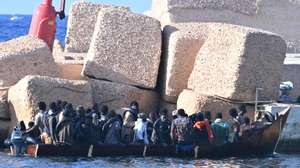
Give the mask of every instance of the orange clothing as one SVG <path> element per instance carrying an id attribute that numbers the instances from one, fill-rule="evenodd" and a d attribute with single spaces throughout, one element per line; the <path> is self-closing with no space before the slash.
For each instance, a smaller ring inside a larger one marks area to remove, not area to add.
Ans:
<path id="1" fill-rule="evenodd" d="M 213 131 L 208 121 L 206 120 L 204 121 L 198 121 L 194 124 L 194 128 L 200 129 L 204 129 L 205 128 L 208 134 L 208 139 L 210 143 L 213 143 L 213 137 L 214 139 Z"/>

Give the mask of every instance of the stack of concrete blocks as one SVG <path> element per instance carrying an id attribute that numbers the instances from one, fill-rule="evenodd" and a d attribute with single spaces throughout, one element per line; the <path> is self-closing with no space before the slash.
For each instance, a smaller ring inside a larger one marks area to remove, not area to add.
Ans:
<path id="1" fill-rule="evenodd" d="M 184 82 L 187 78 L 186 87 L 179 88 L 181 93 L 177 101 L 177 107 L 187 109 L 188 114 L 192 114 L 198 111 L 205 111 L 207 110 L 215 112 L 222 109 L 222 112 L 228 111 L 231 108 L 236 106 L 222 101 L 215 98 L 217 96 L 223 97 L 229 99 L 243 101 L 250 101 L 255 99 L 255 88 L 265 88 L 259 99 L 266 100 L 272 99 L 276 100 L 278 96 L 278 88 L 279 84 L 282 79 L 283 61 L 285 56 L 286 46 L 285 41 L 279 36 L 272 33 L 245 27 L 233 25 L 217 23 L 183 23 L 181 24 L 174 24 L 165 28 L 165 31 L 176 30 L 172 33 L 175 37 L 179 34 L 188 34 L 192 35 L 194 31 L 203 33 L 194 33 L 200 35 L 194 37 L 194 43 L 191 47 L 196 46 L 199 50 L 187 55 L 183 52 L 174 56 L 170 50 L 176 47 L 169 47 L 169 55 L 165 55 L 167 64 L 164 68 L 173 70 L 167 72 L 165 76 L 167 79 L 177 75 L 176 69 L 180 70 L 183 67 L 177 66 L 174 69 L 175 61 L 182 59 L 192 61 L 188 63 L 192 66 L 192 70 L 189 75 L 183 76 Z M 168 44 L 175 45 L 181 42 L 170 41 Z M 172 85 L 165 85 L 165 89 L 169 87 L 172 89 Z M 184 36 L 177 39 L 185 39 Z M 180 51 L 185 51 L 188 49 L 181 49 Z M 189 89 L 182 92 L 183 89 Z M 191 68 L 188 68 L 189 73 Z"/>
<path id="2" fill-rule="evenodd" d="M 293 53 L 300 52 L 300 31 L 299 33 L 300 25 L 299 19 L 300 15 L 300 0 L 208 0 L 152 0 L 152 9 L 146 12 L 146 14 L 155 18 L 161 21 L 162 25 L 167 25 L 171 23 L 194 22 L 220 22 L 257 28 L 273 32 L 282 36 L 287 41 L 288 45 L 287 52 Z"/>
<path id="3" fill-rule="evenodd" d="M 11 114 L 14 114 L 9 112 L 8 97 L 8 92 L 9 88 L 15 84 L 21 79 L 25 76 L 30 74 L 35 75 L 43 75 L 55 77 L 58 76 L 57 66 L 55 63 L 50 50 L 46 43 L 39 39 L 29 36 L 24 36 L 6 42 L 0 43 L 0 115 L 1 119 L 0 130 L 0 139 L 5 138 L 11 126 L 16 123 L 11 122 Z"/>
<path id="4" fill-rule="evenodd" d="M 55 42 L 53 54 L 58 71 L 57 78 L 47 77 L 50 75 L 38 76 L 26 76 L 15 85 L 9 89 L 8 99 L 10 104 L 10 111 L 13 122 L 24 120 L 27 124 L 37 112 L 36 105 L 39 101 L 45 101 L 47 104 L 55 100 L 65 100 L 71 103 L 75 106 L 82 105 L 89 107 L 94 103 L 101 105 L 107 104 L 112 109 L 116 109 L 128 106 L 130 102 L 135 100 L 139 102 L 141 111 L 148 113 L 157 112 L 159 104 L 159 95 L 155 90 L 160 62 L 161 48 L 161 26 L 159 21 L 150 17 L 132 13 L 128 8 L 97 4 L 85 3 L 75 3 L 72 8 L 68 28 L 67 42 L 65 52 L 57 41 Z M 90 14 L 97 15 L 94 19 Z M 83 53 L 88 51 L 85 47 L 89 48 L 88 53 Z M 88 18 L 91 16 L 90 20 L 83 18 Z M 75 49 L 85 49 L 86 50 L 77 50 Z"/>

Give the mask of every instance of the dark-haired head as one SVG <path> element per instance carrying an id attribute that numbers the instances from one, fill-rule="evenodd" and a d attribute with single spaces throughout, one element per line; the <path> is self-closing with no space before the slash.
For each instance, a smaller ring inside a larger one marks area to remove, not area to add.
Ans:
<path id="1" fill-rule="evenodd" d="M 178 109 L 177 111 L 177 115 L 184 117 L 186 116 L 185 110 L 183 109 Z"/>
<path id="2" fill-rule="evenodd" d="M 61 100 L 57 100 L 56 103 L 57 108 L 57 112 L 61 112 L 63 108 L 62 105 L 62 101 Z"/>
<path id="3" fill-rule="evenodd" d="M 21 121 L 19 122 L 20 126 L 20 130 L 22 131 L 26 131 L 26 126 L 24 122 L 25 121 Z"/>
<path id="4" fill-rule="evenodd" d="M 65 108 L 68 110 L 73 110 L 73 105 L 70 103 L 68 103 Z"/>
<path id="5" fill-rule="evenodd" d="M 205 111 L 204 116 L 205 119 L 210 120 L 211 120 L 211 112 L 209 111 Z"/>
<path id="6" fill-rule="evenodd" d="M 49 106 L 49 109 L 53 111 L 54 112 L 56 112 L 57 108 L 57 106 L 55 102 L 51 102 Z"/>
<path id="7" fill-rule="evenodd" d="M 237 109 L 235 108 L 233 108 L 229 110 L 229 113 L 231 117 L 236 118 L 238 115 Z"/>
<path id="8" fill-rule="evenodd" d="M 245 117 L 245 119 L 244 120 L 246 125 L 250 125 L 250 121 L 249 117 Z"/>
<path id="9" fill-rule="evenodd" d="M 28 124 L 28 128 L 31 128 L 36 124 L 32 121 L 30 121 Z"/>
<path id="10" fill-rule="evenodd" d="M 101 108 L 101 114 L 103 115 L 107 115 L 108 113 L 109 108 L 108 107 L 107 105 L 103 105 Z"/>
<path id="11" fill-rule="evenodd" d="M 108 118 L 112 118 L 116 116 L 117 115 L 115 111 L 116 110 L 111 110 L 108 115 Z"/>
<path id="12" fill-rule="evenodd" d="M 203 121 L 204 119 L 204 117 L 202 113 L 201 112 L 197 112 L 199 113 L 196 113 L 195 117 L 195 121 Z"/>
<path id="13" fill-rule="evenodd" d="M 222 119 L 223 118 L 222 113 L 223 112 L 218 112 L 216 115 L 217 120 L 218 119 Z"/>
<path id="14" fill-rule="evenodd" d="M 62 104 L 62 108 L 65 109 L 67 104 L 69 103 L 67 101 L 63 101 Z"/>
<path id="15" fill-rule="evenodd" d="M 244 114 L 247 112 L 246 105 L 242 104 L 244 105 L 239 106 L 239 111 L 240 111 Z"/>
<path id="16" fill-rule="evenodd" d="M 77 115 L 80 117 L 84 117 L 85 115 L 85 111 L 83 106 L 78 106 L 76 109 Z"/>
<path id="17" fill-rule="evenodd" d="M 39 110 L 45 111 L 47 107 L 45 102 L 38 102 L 38 106 Z"/>

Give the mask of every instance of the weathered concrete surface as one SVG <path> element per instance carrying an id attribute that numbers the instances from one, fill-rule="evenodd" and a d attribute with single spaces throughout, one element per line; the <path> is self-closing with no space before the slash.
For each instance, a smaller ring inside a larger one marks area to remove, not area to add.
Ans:
<path id="1" fill-rule="evenodd" d="M 288 117 L 287 121 L 282 131 L 277 151 L 284 152 L 300 152 L 300 150 L 298 147 L 300 144 L 300 122 L 299 124 L 300 118 L 299 119 L 300 106 L 298 105 L 294 105 L 291 110 Z M 265 105 L 267 111 L 271 112 L 274 114 L 283 110 L 290 105 L 286 104 L 279 104 L 275 103 L 277 104 Z"/>
<path id="2" fill-rule="evenodd" d="M 73 53 L 63 52 L 61 53 L 62 57 L 58 60 L 56 60 L 56 62 L 58 66 L 59 73 L 59 77 L 62 78 L 72 80 L 80 80 L 84 78 L 81 76 L 81 72 L 82 72 L 84 62 L 84 58 L 86 55 L 86 53 Z"/>
<path id="3" fill-rule="evenodd" d="M 207 36 L 208 28 L 208 24 L 203 24 L 196 23 L 192 24 L 172 24 L 165 27 L 163 31 L 164 40 L 163 47 L 162 64 L 161 68 L 162 70 L 160 80 L 163 98 L 169 102 L 176 103 L 178 96 L 182 90 L 187 88 L 187 82 L 190 75 L 193 69 L 194 65 L 195 59 Z"/>
<path id="4" fill-rule="evenodd" d="M 10 118 L 8 104 L 7 98 L 8 96 L 8 89 L 5 88 L 5 89 L 0 88 L 0 117 L 4 119 L 8 119 Z M 1 126 L 1 122 L 0 124 Z"/>
<path id="5" fill-rule="evenodd" d="M 83 61 L 69 60 L 65 60 L 63 61 L 57 62 L 59 71 L 59 77 L 64 79 L 75 80 L 80 80 L 84 78 L 81 75 L 81 74 L 83 67 Z"/>
<path id="6" fill-rule="evenodd" d="M 95 103 L 108 105 L 110 109 L 114 109 L 117 110 L 120 108 L 124 107 L 128 107 L 129 105 L 132 101 L 136 101 L 139 103 L 140 111 L 142 112 L 149 113 L 156 112 L 159 102 L 159 94 L 153 91 L 148 90 L 144 90 L 137 88 L 136 87 L 118 83 L 114 83 L 105 81 L 97 80 L 89 80 L 90 85 L 91 83 L 92 88 L 92 92 L 93 98 Z"/>
<path id="7" fill-rule="evenodd" d="M 51 52 L 46 43 L 39 39 L 35 38 L 31 36 L 23 36 L 6 42 L 0 43 L 0 87 L 7 87 L 12 85 L 22 78 L 27 75 L 37 75 L 54 76 L 58 75 L 57 67 L 52 56 Z"/>
<path id="8" fill-rule="evenodd" d="M 177 105 L 177 109 L 183 108 L 189 116 L 197 112 L 211 111 L 212 115 L 213 119 L 214 118 L 217 112 L 222 112 L 224 118 L 229 118 L 229 116 L 228 111 L 232 108 L 238 108 L 238 105 L 231 104 L 215 98 L 211 96 L 203 95 L 199 95 L 191 90 L 183 90 L 180 94 L 178 98 Z"/>
<path id="9" fill-rule="evenodd" d="M 1 141 L 6 139 L 7 138 L 8 138 L 10 131 L 11 133 L 11 128 L 12 128 L 14 124 L 15 124 L 17 123 L 12 124 L 11 122 L 7 121 L 1 121 L 0 124 L 0 139 Z"/>
<path id="10" fill-rule="evenodd" d="M 285 41 L 277 35 L 272 33 L 240 26 L 219 23 L 209 24 L 210 28 L 207 37 L 196 58 L 195 65 L 189 80 L 188 87 L 199 94 L 206 95 L 216 95 L 228 98 L 247 101 L 248 100 L 255 100 L 255 92 L 256 88 L 261 88 L 265 89 L 260 94 L 261 100 L 277 100 L 278 96 L 278 89 L 279 85 L 282 80 L 283 70 L 283 62 L 285 57 L 286 47 Z"/>
<path id="11" fill-rule="evenodd" d="M 106 79 L 114 82 L 118 82 L 148 88 L 154 88 L 156 85 L 161 52 L 161 30 L 159 21 L 153 18 L 133 13 L 127 10 L 112 8 L 107 8 L 100 11 L 95 28 L 94 34 L 83 70 L 83 74 L 87 76 L 92 76 L 99 79 Z"/>
<path id="12" fill-rule="evenodd" d="M 87 52 L 89 48 L 91 40 L 93 35 L 94 29 L 95 24 L 97 20 L 98 12 L 106 8 L 111 8 L 128 10 L 128 8 L 126 7 L 120 7 L 109 5 L 100 4 L 96 4 L 88 2 L 75 2 L 72 6 L 70 12 L 68 22 L 68 27 L 67 31 L 66 40 L 65 50 L 68 52 Z"/>
<path id="13" fill-rule="evenodd" d="M 91 93 L 91 88 L 90 84 L 86 81 L 72 80 L 68 80 L 56 78 L 52 78 L 43 76 L 26 76 L 15 85 L 10 88 L 8 94 L 8 99 L 10 107 L 10 113 L 12 121 L 14 122 L 23 120 L 27 123 L 32 120 L 37 112 L 37 103 L 40 101 L 44 101 L 47 105 L 51 103 L 49 102 L 60 100 L 67 101 L 73 104 L 74 107 L 81 105 L 85 107 L 91 107 L 93 101 Z"/>
<path id="14" fill-rule="evenodd" d="M 163 26 L 170 23 L 189 22 L 220 22 L 241 25 L 263 29 L 282 35 L 289 45 L 288 46 L 288 52 L 300 52 L 300 30 L 299 32 L 300 24 L 299 20 L 300 14 L 300 0 L 208 0 L 152 0 L 152 10 L 147 14 L 160 20 Z"/>
<path id="15" fill-rule="evenodd" d="M 168 117 L 171 121 L 172 117 L 172 112 L 177 109 L 177 104 L 169 103 L 163 100 L 160 100 L 159 107 L 159 108 L 158 112 L 162 112 L 163 110 L 167 110 L 168 112 Z"/>

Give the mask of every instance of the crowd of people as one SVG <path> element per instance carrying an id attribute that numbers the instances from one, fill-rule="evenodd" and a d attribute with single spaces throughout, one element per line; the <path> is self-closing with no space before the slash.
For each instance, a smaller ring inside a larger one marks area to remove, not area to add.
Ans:
<path id="1" fill-rule="evenodd" d="M 71 145 L 76 144 L 140 144 L 145 145 L 154 144 L 167 146 L 170 145 L 175 145 L 178 152 L 182 151 L 184 152 L 192 150 L 194 146 L 205 145 L 210 144 L 218 146 L 238 141 L 244 137 L 250 137 L 254 130 L 258 130 L 274 120 L 274 116 L 270 115 L 260 115 L 256 122 L 251 123 L 250 119 L 245 115 L 247 112 L 246 107 L 242 105 L 239 109 L 234 108 L 229 111 L 230 119 L 225 121 L 221 112 L 217 113 L 215 119 L 212 120 L 211 111 L 199 112 L 189 116 L 185 113 L 184 109 L 179 109 L 172 112 L 172 118 L 168 119 L 168 110 L 161 111 L 158 118 L 154 122 L 150 120 L 145 113 L 140 112 L 138 102 L 135 101 L 130 103 L 129 107 L 121 109 L 123 115 L 118 114 L 113 110 L 109 110 L 108 106 L 104 105 L 100 108 L 95 103 L 92 108 L 86 109 L 82 106 L 78 106 L 75 110 L 70 102 L 59 101 L 50 103 L 48 108 L 45 102 L 39 102 L 37 112 L 34 121 L 29 122 L 27 129 L 23 121 L 19 122 L 12 132 L 11 141 L 16 144 L 25 137 L 29 137 L 33 143 L 57 144 Z"/>

